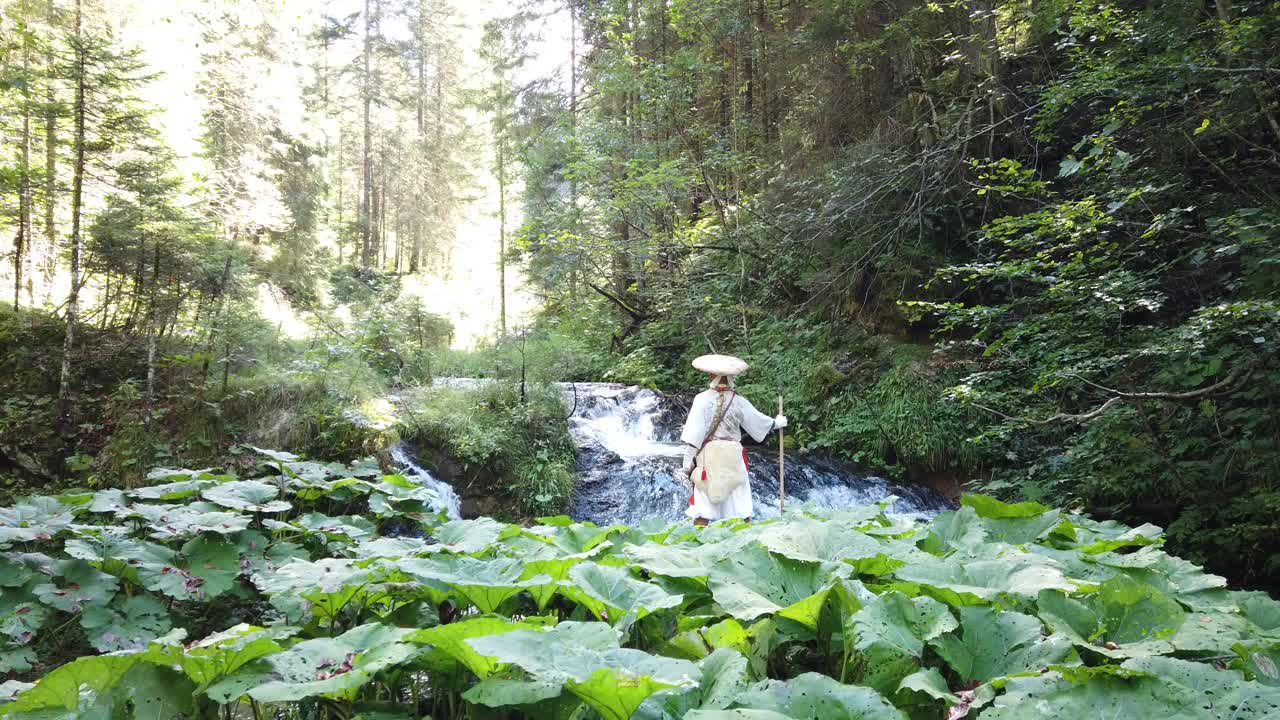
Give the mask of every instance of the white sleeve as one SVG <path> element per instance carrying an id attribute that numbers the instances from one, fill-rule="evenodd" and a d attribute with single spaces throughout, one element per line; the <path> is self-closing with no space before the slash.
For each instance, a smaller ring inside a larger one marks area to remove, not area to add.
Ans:
<path id="1" fill-rule="evenodd" d="M 694 398 L 688 417 L 681 432 L 680 440 L 686 444 L 698 448 L 704 442 L 711 418 L 709 412 L 709 403 L 705 402 L 705 396 L 701 394 Z"/>
<path id="2" fill-rule="evenodd" d="M 741 427 L 757 442 L 762 442 L 768 434 L 774 427 L 774 419 L 760 412 L 744 397 L 738 395 L 738 399 L 741 403 L 742 417 Z"/>

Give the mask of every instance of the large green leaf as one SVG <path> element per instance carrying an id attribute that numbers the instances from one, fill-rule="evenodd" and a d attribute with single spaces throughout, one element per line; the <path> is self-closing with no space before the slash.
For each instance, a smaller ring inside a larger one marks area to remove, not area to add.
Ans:
<path id="1" fill-rule="evenodd" d="M 750 708 L 737 708 L 737 710 L 690 710 L 689 715 L 685 715 L 685 720 L 795 720 L 790 716 L 769 710 L 750 710 Z"/>
<path id="2" fill-rule="evenodd" d="M 291 618 L 298 619 L 307 614 L 314 614 L 324 621 L 335 617 L 349 604 L 370 594 L 371 586 L 385 575 L 384 567 L 375 565 L 367 566 L 355 560 L 324 558 L 317 561 L 294 560 L 275 569 L 253 573 L 252 580 L 259 589 L 270 597 L 271 603 Z"/>
<path id="3" fill-rule="evenodd" d="M 187 479 L 135 489 L 128 492 L 131 497 L 147 500 L 157 500 L 167 502 L 186 499 L 199 493 L 203 490 L 218 484 L 211 474 L 204 471 L 186 471 L 192 474 Z M 155 470 L 147 477 L 152 480 L 157 475 Z M 182 471 L 163 470 L 168 473 L 177 473 Z M 168 477 L 176 477 L 175 474 Z"/>
<path id="4" fill-rule="evenodd" d="M 174 644 L 153 644 L 147 654 L 152 661 L 181 668 L 186 675 L 201 691 L 232 674 L 254 661 L 282 650 L 280 640 L 292 634 L 295 629 L 285 626 L 263 628 L 241 624 L 222 632 L 211 635 L 186 647 Z M 226 703 L 235 697 L 217 696 L 215 700 Z"/>
<path id="5" fill-rule="evenodd" d="M 751 540 L 745 536 L 732 536 L 728 540 L 707 544 L 681 543 L 670 545 L 651 543 L 640 545 L 626 545 L 620 553 L 636 565 L 653 574 L 676 578 L 706 578 L 715 564 L 738 551 Z"/>
<path id="6" fill-rule="evenodd" d="M 560 683 L 541 680 L 528 680 L 494 677 L 488 677 L 470 688 L 461 696 L 470 702 L 491 707 L 501 707 L 515 705 L 530 705 L 559 696 L 564 688 Z"/>
<path id="7" fill-rule="evenodd" d="M 432 548 L 458 554 L 468 554 L 481 553 L 494 544 L 509 526 L 489 518 L 480 518 L 473 520 L 453 520 L 440 525 L 431 532 L 431 537 L 438 543 Z"/>
<path id="8" fill-rule="evenodd" d="M 960 634 L 947 634 L 933 639 L 930 644 L 964 682 L 982 682 L 1011 674 L 1037 671 L 1047 666 L 1066 662 L 1074 654 L 1071 639 L 1063 635 L 1044 636 L 1042 622 L 1034 617 L 1015 612 L 1000 611 L 994 608 L 973 606 L 961 608 Z"/>
<path id="9" fill-rule="evenodd" d="M 430 644 L 438 652 L 461 664 L 483 681 L 500 665 L 490 657 L 480 654 L 466 641 L 474 638 L 495 636 L 520 630 L 529 629 L 533 626 L 496 617 L 476 617 L 411 633 L 405 637 L 406 641 Z"/>
<path id="10" fill-rule="evenodd" d="M 43 603 L 58 610 L 70 613 L 79 613 L 86 607 L 105 604 L 115 593 L 120 585 L 116 577 L 101 572 L 83 560 L 71 559 L 56 562 L 54 572 L 58 579 L 58 584 L 47 583 L 34 586 L 31 591 Z"/>
<path id="11" fill-rule="evenodd" d="M 187 572 L 202 581 L 200 586 L 205 598 L 211 599 L 230 590 L 241 571 L 241 550 L 239 545 L 224 537 L 203 535 L 192 539 L 183 545 L 182 552 L 187 562 Z"/>
<path id="12" fill-rule="evenodd" d="M 395 562 L 398 569 L 417 578 L 447 584 L 456 590 L 461 599 L 468 601 L 484 613 L 491 613 L 505 600 L 526 588 L 550 583 L 550 578 L 542 575 L 521 580 L 523 568 L 521 562 L 513 558 L 499 558 L 492 560 L 483 560 L 469 557 L 440 554 L 425 558 L 410 558 Z"/>
<path id="13" fill-rule="evenodd" d="M 1038 614 L 1054 632 L 1064 634 L 1078 645 L 1110 657 L 1126 657 L 1165 654 L 1174 650 L 1171 639 L 1185 620 L 1185 612 L 1174 599 L 1151 586 L 1142 584 L 1125 576 L 1118 576 L 1102 584 L 1097 593 L 1076 599 L 1057 591 L 1043 591 L 1038 599 Z"/>
<path id="14" fill-rule="evenodd" d="M 55 535 L 64 530 L 75 520 L 74 508 L 50 497 L 32 497 L 23 499 L 10 507 L 0 507 L 0 549 L 17 542 L 28 542 L 51 539 Z"/>
<path id="15" fill-rule="evenodd" d="M 773 711 L 789 718 L 819 720 L 906 720 L 906 716 L 874 690 L 866 687 L 842 684 L 832 678 L 815 673 L 805 673 L 787 681 L 765 680 L 747 689 L 738 696 L 736 705 L 742 708 Z"/>
<path id="16" fill-rule="evenodd" d="M 255 480 L 244 480 L 228 482 L 202 490 L 201 494 L 205 499 L 227 508 L 252 512 L 269 513 L 282 512 L 290 509 L 291 505 L 286 501 L 276 499 L 281 491 L 278 485 Z"/>
<path id="17" fill-rule="evenodd" d="M 1072 590 L 1077 586 L 1066 578 L 1053 561 L 1044 556 L 1016 551 L 1009 546 L 992 546 L 990 552 L 978 558 L 959 553 L 942 558 L 924 554 L 913 562 L 893 570 L 898 579 L 925 586 L 938 597 L 954 605 L 976 604 L 993 601 L 1005 594 L 1021 599 L 1032 599 L 1045 589 Z"/>
<path id="18" fill-rule="evenodd" d="M 267 655 L 266 660 L 272 671 L 271 680 L 249 690 L 247 694 L 260 702 L 278 702 L 295 701 L 319 695 L 341 696 L 366 684 L 379 672 L 407 661 L 423 651 L 422 647 L 402 641 L 412 631 L 375 624 L 367 624 L 352 629 L 336 637 L 303 641 L 283 652 Z"/>
<path id="19" fill-rule="evenodd" d="M 129 506 L 128 517 L 139 517 L 146 521 L 148 534 L 155 539 L 164 541 L 191 537 L 206 532 L 228 535 L 240 532 L 248 528 L 252 517 L 236 512 L 224 511 L 209 503 L 200 503 L 188 505 L 149 505 L 136 503 Z"/>
<path id="20" fill-rule="evenodd" d="M 789 522 L 761 524 L 740 534 L 753 538 L 771 552 L 794 560 L 813 561 L 836 561 L 876 557 L 883 551 L 881 543 L 872 537 L 837 523 L 819 521 L 807 518 L 799 518 Z"/>
<path id="21" fill-rule="evenodd" d="M 168 612 L 162 602 L 149 595 L 141 594 L 126 598 L 117 605 L 93 605 L 85 608 L 80 621 L 91 644 L 101 652 L 143 649 L 153 640 L 167 633 L 172 627 Z"/>
<path id="22" fill-rule="evenodd" d="M 1051 509 L 1039 503 L 1033 502 L 1007 503 L 986 495 L 976 494 L 965 494 L 960 501 L 962 506 L 973 508 L 980 517 L 995 519 L 1008 519 L 1027 518 L 1039 516 Z"/>
<path id="23" fill-rule="evenodd" d="M 1259 720 L 1274 718 L 1280 703 L 1280 690 L 1244 681 L 1238 672 L 1215 669 L 1212 665 L 1158 657 L 1128 659 L 1121 667 L 1083 668 L 1081 672 L 1065 674 L 1055 672 L 1040 676 L 1008 679 L 1004 692 L 982 715 L 983 720 L 1011 720 L 1025 718 L 1030 708 L 1039 717 L 1088 718 L 1148 718 L 1163 720 Z"/>
<path id="24" fill-rule="evenodd" d="M 333 517 L 316 512 L 300 515 L 294 522 L 297 526 L 314 533 L 324 534 L 332 539 L 354 541 L 372 538 L 377 534 L 377 528 L 373 522 L 365 518 L 357 516 L 349 516 Z"/>
<path id="25" fill-rule="evenodd" d="M 1068 519 L 1071 525 L 1073 538 L 1068 545 L 1088 554 L 1095 554 L 1130 547 L 1141 547 L 1159 543 L 1163 536 L 1163 530 L 1155 525 L 1145 524 L 1135 528 L 1131 528 L 1114 520 L 1098 521 L 1080 515 L 1069 515 Z"/>
<path id="26" fill-rule="evenodd" d="M 14 701 L 0 706 L 0 716 L 8 716 L 35 711 L 65 710 L 74 711 L 80 708 L 82 692 L 95 696 L 113 689 L 140 660 L 141 656 L 134 654 L 81 657 L 59 667 L 44 676 L 32 687 L 20 693 Z"/>
<path id="27" fill-rule="evenodd" d="M 848 565 L 794 560 L 771 553 L 761 546 L 752 544 L 713 566 L 708 583 L 715 601 L 738 620 L 752 620 L 764 614 L 774 614 L 794 620 L 811 628 L 816 626 L 821 610 L 835 582 L 851 573 Z"/>
<path id="28" fill-rule="evenodd" d="M 972 507 L 966 506 L 954 511 L 947 511 L 940 514 L 930 523 L 928 535 L 919 543 L 921 548 L 933 554 L 944 555 L 957 550 L 971 552 L 983 544 L 986 540 L 987 531 L 980 518 Z"/>
<path id="29" fill-rule="evenodd" d="M 618 634 L 606 624 L 565 622 L 543 631 L 520 630 L 495 637 L 478 638 L 467 641 L 480 653 L 520 667 L 539 680 L 562 684 L 608 720 L 627 720 L 647 697 L 663 689 L 696 684 L 699 676 L 699 668 L 690 662 L 656 656 L 637 650 L 618 647 Z"/>
<path id="30" fill-rule="evenodd" d="M 668 593 L 658 586 L 634 578 L 626 568 L 600 565 L 593 562 L 584 562 L 572 567 L 569 572 L 571 583 L 561 587 L 561 593 L 586 607 L 599 619 L 617 622 L 627 615 L 633 615 L 637 620 L 657 610 L 678 606 L 683 600 L 682 596 Z"/>
<path id="31" fill-rule="evenodd" d="M 956 628 L 958 623 L 946 605 L 926 596 L 910 598 L 899 592 L 888 592 L 868 604 L 848 619 L 845 626 L 846 637 L 853 637 L 856 650 L 866 659 L 863 683 L 885 694 L 895 693 L 902 679 L 918 670 L 926 642 Z"/>
<path id="32" fill-rule="evenodd" d="M 645 701 L 635 716 L 638 720 L 653 720 L 685 717 L 694 709 L 720 709 L 728 707 L 746 686 L 748 660 L 740 653 L 730 648 L 720 648 L 699 661 L 700 680 L 697 686 L 672 690 L 652 696 Z"/>
<path id="33" fill-rule="evenodd" d="M 549 580 L 543 584 L 527 587 L 528 591 L 534 599 L 540 612 L 544 610 L 557 593 L 560 587 L 559 583 L 567 578 L 573 566 L 583 561 L 579 557 L 566 557 L 564 558 L 550 558 L 525 562 L 523 570 L 520 576 L 520 580 L 530 580 L 543 575 Z"/>

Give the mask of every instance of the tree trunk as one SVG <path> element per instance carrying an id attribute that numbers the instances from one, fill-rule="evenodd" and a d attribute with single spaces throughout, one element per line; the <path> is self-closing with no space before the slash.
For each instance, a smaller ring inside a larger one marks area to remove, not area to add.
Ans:
<path id="1" fill-rule="evenodd" d="M 500 122 L 500 129 L 498 139 L 498 172 L 499 194 L 499 213 L 500 225 L 498 258 L 499 276 L 500 316 L 500 337 L 505 337 L 507 333 L 506 316 L 506 264 L 505 260 L 506 244 L 506 163 L 505 150 L 506 140 L 503 126 L 506 122 Z M 499 113 L 505 113 L 505 108 L 499 107 Z"/>
<path id="2" fill-rule="evenodd" d="M 157 340 L 156 323 L 160 273 L 160 244 L 158 238 L 155 244 L 147 323 L 147 366 L 146 389 L 144 416 L 144 430 L 149 437 L 152 429 L 153 413 L 155 399 L 155 364 Z"/>
<path id="3" fill-rule="evenodd" d="M 231 273 L 232 257 L 228 250 L 224 265 L 218 292 L 218 308 L 216 313 L 211 314 L 207 339 L 198 388 L 198 392 L 202 397 L 207 382 L 208 370 L 215 347 L 219 322 L 226 325 L 226 296 Z"/>
<path id="4" fill-rule="evenodd" d="M 64 434 L 71 430 L 70 392 L 72 373 L 72 354 L 75 338 L 75 326 L 78 321 L 79 307 L 81 241 L 81 219 L 86 148 L 85 119 L 86 67 L 87 62 L 82 33 L 83 14 L 82 7 L 83 0 L 76 0 L 74 31 L 75 45 L 75 62 L 74 133 L 73 145 L 74 161 L 72 188 L 72 220 L 70 266 L 70 289 L 67 301 L 66 324 L 59 380 L 58 408 L 59 422 Z"/>
<path id="5" fill-rule="evenodd" d="M 46 240 L 44 278 L 47 295 L 51 287 L 58 260 L 58 246 L 55 223 L 56 189 L 57 112 L 54 82 L 55 70 L 54 57 L 52 51 L 46 51 L 45 64 L 46 77 L 45 90 L 45 106 L 44 110 L 45 130 L 44 228 Z M 47 21 L 51 27 L 55 27 L 55 13 L 54 0 L 49 0 L 47 7 Z"/>
<path id="6" fill-rule="evenodd" d="M 362 87 L 363 123 L 362 169 L 363 179 L 359 215 L 361 238 L 361 264 L 365 267 L 369 267 L 372 246 L 370 221 L 373 187 L 373 165 L 371 119 L 371 110 L 372 96 L 371 91 L 372 21 L 370 0 L 365 0 L 364 5 L 363 79 Z"/>
<path id="7" fill-rule="evenodd" d="M 22 76 L 24 83 L 21 95 L 22 109 L 22 126 L 20 142 L 19 189 L 19 220 L 14 253 L 14 310 L 18 311 L 23 277 L 23 265 L 30 258 L 24 258 L 24 250 L 30 254 L 31 216 L 30 147 L 31 141 L 30 40 L 24 36 L 22 58 Z M 23 1 L 20 11 L 23 21 L 28 19 L 27 2 Z M 33 300 L 30 285 L 30 276 L 27 275 L 29 302 Z"/>

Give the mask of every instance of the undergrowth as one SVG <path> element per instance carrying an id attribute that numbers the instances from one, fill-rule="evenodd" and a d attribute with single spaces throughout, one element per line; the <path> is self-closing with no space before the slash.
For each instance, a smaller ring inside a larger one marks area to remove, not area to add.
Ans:
<path id="1" fill-rule="evenodd" d="M 576 477 L 574 470 L 574 447 L 568 432 L 566 412 L 559 389 L 549 384 L 529 384 L 522 390 L 518 383 L 483 381 L 471 387 L 438 386 L 422 388 L 410 396 L 401 417 L 402 433 L 414 444 L 435 449 L 462 466 L 466 485 L 479 484 L 479 492 L 503 499 L 510 518 L 562 512 L 567 506 Z"/>

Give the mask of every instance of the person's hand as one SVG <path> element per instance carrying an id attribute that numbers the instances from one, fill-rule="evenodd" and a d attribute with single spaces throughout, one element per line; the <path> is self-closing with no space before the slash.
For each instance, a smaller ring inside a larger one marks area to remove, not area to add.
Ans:
<path id="1" fill-rule="evenodd" d="M 690 478 L 694 469 L 693 465 L 686 464 L 681 467 L 682 476 L 686 479 Z"/>
<path id="2" fill-rule="evenodd" d="M 788 426 L 788 420 L 785 415 L 779 414 L 774 419 L 774 429 L 780 429 L 784 428 Z"/>

